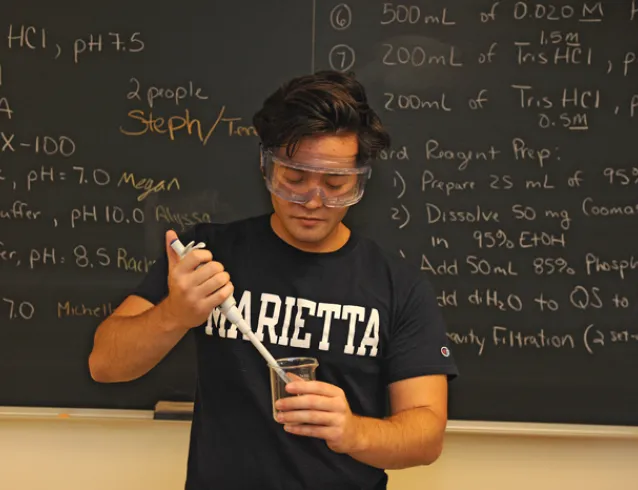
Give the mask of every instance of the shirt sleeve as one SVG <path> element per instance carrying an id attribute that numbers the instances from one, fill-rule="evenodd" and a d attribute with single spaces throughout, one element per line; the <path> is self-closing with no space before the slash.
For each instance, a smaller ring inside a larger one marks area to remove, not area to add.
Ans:
<path id="1" fill-rule="evenodd" d="M 168 294 L 168 260 L 165 247 L 163 252 L 156 260 L 142 280 L 129 294 L 141 297 L 156 305 L 162 301 Z M 198 242 L 198 227 L 194 226 L 177 236 L 185 246 L 192 241 Z"/>
<path id="2" fill-rule="evenodd" d="M 423 277 L 419 277 L 410 289 L 395 316 L 395 323 L 392 327 L 387 351 L 385 357 L 385 367 L 386 379 L 388 384 L 404 379 L 420 376 L 442 374 L 447 375 L 449 381 L 459 374 L 452 354 L 447 336 L 445 323 L 433 289 L 429 281 Z"/>

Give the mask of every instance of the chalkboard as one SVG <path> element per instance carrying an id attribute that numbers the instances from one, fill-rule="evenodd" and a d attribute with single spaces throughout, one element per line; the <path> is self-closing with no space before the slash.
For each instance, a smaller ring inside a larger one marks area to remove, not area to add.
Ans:
<path id="1" fill-rule="evenodd" d="M 451 419 L 638 425 L 637 222 L 638 192 L 638 4 L 634 1 L 435 1 L 393 2 L 297 0 L 192 2 L 165 6 L 157 2 L 39 2 L 4 2 L 0 15 L 0 405 L 151 409 L 158 400 L 192 400 L 195 381 L 193 340 L 189 335 L 159 366 L 142 379 L 127 384 L 105 385 L 92 382 L 86 364 L 96 326 L 138 281 L 163 248 L 163 232 L 170 227 L 181 230 L 199 221 L 227 222 L 269 211 L 269 198 L 258 171 L 257 141 L 250 119 L 265 97 L 288 78 L 321 69 L 353 70 L 367 87 L 370 99 L 391 133 L 394 146 L 376 163 L 366 197 L 348 214 L 347 224 L 368 235 L 430 277 L 436 288 L 462 376 L 450 386 Z"/>

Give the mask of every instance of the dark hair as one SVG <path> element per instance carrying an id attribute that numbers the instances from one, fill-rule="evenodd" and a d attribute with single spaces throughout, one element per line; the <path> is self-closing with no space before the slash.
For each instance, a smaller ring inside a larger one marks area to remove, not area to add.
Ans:
<path id="1" fill-rule="evenodd" d="M 356 133 L 358 137 L 359 149 L 358 161 L 364 161 L 377 158 L 379 152 L 390 147 L 390 137 L 383 127 L 378 116 L 368 103 L 364 87 L 351 73 L 342 73 L 334 71 L 320 71 L 313 74 L 297 77 L 287 82 L 265 100 L 263 106 L 253 117 L 253 124 L 265 148 L 281 147 L 286 146 L 288 157 L 293 156 L 302 137 L 320 134 L 332 134 L 344 132 Z"/>

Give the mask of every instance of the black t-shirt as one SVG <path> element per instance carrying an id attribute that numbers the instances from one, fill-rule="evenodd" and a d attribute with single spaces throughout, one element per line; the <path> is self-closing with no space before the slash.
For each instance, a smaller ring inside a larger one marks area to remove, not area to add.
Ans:
<path id="1" fill-rule="evenodd" d="M 354 414 L 380 418 L 388 415 L 387 384 L 403 379 L 428 374 L 444 374 L 451 378 L 457 373 L 434 292 L 423 274 L 413 270 L 399 258 L 391 256 L 370 240 L 353 232 L 347 243 L 337 251 L 329 253 L 308 253 L 295 248 L 280 239 L 270 227 L 270 214 L 226 224 L 199 224 L 180 237 L 183 243 L 202 241 L 230 274 L 238 307 L 254 332 L 274 357 L 310 356 L 318 359 L 317 379 L 341 387 Z M 288 433 L 273 419 L 269 369 L 256 348 L 229 322 L 217 314 L 215 327 L 209 332 L 202 326 L 195 329 L 198 376 L 187 472 L 186 490 L 239 489 L 281 490 L 340 489 L 386 489 L 387 477 L 384 471 L 364 464 L 345 454 L 333 453 L 323 440 Z M 167 294 L 167 262 L 165 256 L 156 262 L 134 293 L 157 305 Z"/>

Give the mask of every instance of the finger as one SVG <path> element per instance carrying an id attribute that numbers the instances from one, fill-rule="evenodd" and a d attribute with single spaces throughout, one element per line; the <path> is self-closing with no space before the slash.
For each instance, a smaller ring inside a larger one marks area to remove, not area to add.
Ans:
<path id="1" fill-rule="evenodd" d="M 339 420 L 338 415 L 332 412 L 317 411 L 311 410 L 296 410 L 288 412 L 281 412 L 277 415 L 277 419 L 280 423 L 289 424 L 306 424 L 324 426 L 336 426 Z"/>
<path id="2" fill-rule="evenodd" d="M 230 277 L 227 271 L 223 271 L 215 275 L 196 287 L 196 294 L 203 298 L 207 297 L 211 295 L 230 282 Z"/>
<path id="3" fill-rule="evenodd" d="M 286 385 L 286 391 L 292 394 L 313 394 L 331 397 L 337 397 L 343 394 L 342 390 L 338 387 L 334 385 L 319 381 L 306 381 L 302 382 L 294 381 Z"/>
<path id="4" fill-rule="evenodd" d="M 175 250 L 171 247 L 171 243 L 178 239 L 178 236 L 174 230 L 168 230 L 165 235 L 166 247 L 166 251 L 168 259 L 168 264 L 170 268 L 174 267 L 180 261 L 180 257 Z"/>
<path id="5" fill-rule="evenodd" d="M 211 310 L 217 306 L 218 306 L 230 296 L 234 291 L 234 287 L 231 282 L 229 282 L 214 293 L 207 297 L 204 301 L 204 309 Z"/>
<path id="6" fill-rule="evenodd" d="M 191 275 L 189 283 L 194 287 L 200 286 L 213 277 L 218 274 L 224 271 L 224 266 L 220 263 L 215 261 L 211 261 L 206 263 L 194 271 Z"/>
<path id="7" fill-rule="evenodd" d="M 300 395 L 302 396 L 280 398 L 275 404 L 275 408 L 282 411 L 309 410 L 335 412 L 340 408 L 336 401 L 339 400 L 335 397 L 329 397 L 317 395 Z"/>
<path id="8" fill-rule="evenodd" d="M 327 440 L 325 441 L 333 440 L 335 436 L 335 430 L 332 426 L 310 425 L 304 425 L 286 424 L 283 429 L 292 434 L 303 436 L 314 437 L 320 439 Z"/>
<path id="9" fill-rule="evenodd" d="M 181 260 L 180 267 L 184 270 L 192 271 L 202 264 L 204 264 L 212 261 L 212 255 L 210 251 L 202 249 L 195 249 L 190 252 Z"/>

